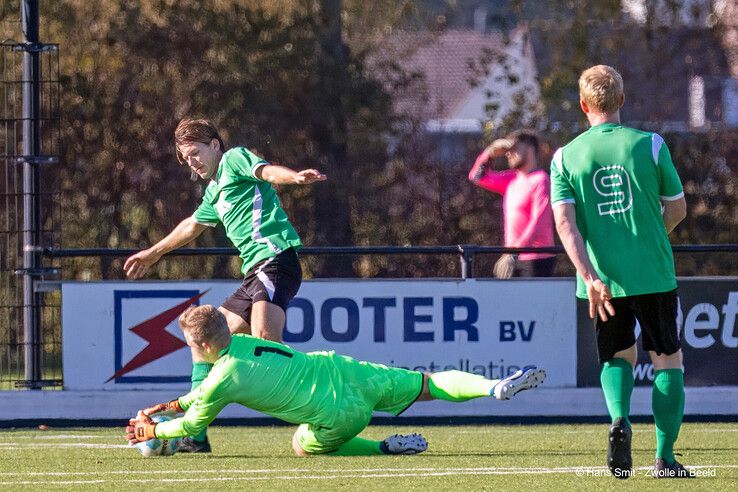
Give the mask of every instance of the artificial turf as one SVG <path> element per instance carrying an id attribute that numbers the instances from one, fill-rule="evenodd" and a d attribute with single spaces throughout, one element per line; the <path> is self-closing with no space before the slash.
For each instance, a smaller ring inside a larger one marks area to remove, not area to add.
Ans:
<path id="1" fill-rule="evenodd" d="M 212 427 L 209 434 L 214 453 L 206 455 L 178 454 L 171 457 L 144 458 L 134 449 L 124 447 L 123 428 L 84 428 L 0 430 L 0 490 L 179 490 L 185 487 L 189 490 L 328 490 L 349 488 L 359 490 L 591 490 L 596 488 L 634 490 L 738 490 L 738 425 L 726 423 L 684 423 L 677 447 L 678 459 L 687 466 L 693 465 L 702 476 L 693 480 L 655 480 L 646 473 L 653 462 L 654 444 L 653 425 L 634 424 L 633 452 L 635 475 L 625 482 L 608 476 L 604 466 L 607 426 L 602 424 L 422 426 L 371 426 L 361 436 L 379 439 L 391 434 L 418 431 L 427 437 L 430 445 L 428 451 L 418 456 L 323 457 L 295 458 L 289 448 L 292 427 Z"/>

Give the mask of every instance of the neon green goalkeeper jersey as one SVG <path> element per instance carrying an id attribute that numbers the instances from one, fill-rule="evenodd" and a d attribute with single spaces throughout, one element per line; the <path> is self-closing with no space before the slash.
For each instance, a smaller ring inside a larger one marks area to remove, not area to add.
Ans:
<path id="1" fill-rule="evenodd" d="M 300 239 L 281 206 L 275 190 L 270 183 L 258 179 L 255 173 L 258 168 L 269 164 L 264 160 L 243 147 L 236 147 L 224 153 L 220 162 L 216 176 L 208 185 L 200 205 L 193 215 L 196 222 L 213 227 L 222 221 L 227 236 L 238 250 L 243 261 L 242 271 L 245 275 L 255 264 L 265 259 L 272 257 L 289 248 L 299 249 L 302 245 Z"/>
<path id="2" fill-rule="evenodd" d="M 319 352 L 305 353 L 296 351 L 285 345 L 242 334 L 234 334 L 230 344 L 221 354 L 201 386 L 179 399 L 180 406 L 187 412 L 183 417 L 160 423 L 156 426 L 156 437 L 169 438 L 197 434 L 211 422 L 228 403 L 236 403 L 291 423 L 329 426 L 340 416 L 341 410 L 338 402 L 343 402 L 344 385 L 340 384 L 346 376 L 340 372 L 341 367 L 335 360 L 343 357 L 330 352 Z"/>
<path id="3" fill-rule="evenodd" d="M 551 166 L 551 201 L 554 206 L 558 203 L 574 203 L 576 212 L 576 222 L 584 240 L 590 260 L 603 281 L 609 286 L 614 297 L 620 297 L 669 291 L 676 288 L 673 254 L 662 217 L 661 201 L 677 200 L 683 196 L 682 185 L 674 166 L 667 146 L 658 134 L 641 131 L 617 124 L 606 123 L 591 128 L 555 153 Z M 578 276 L 577 297 L 586 298 L 586 285 Z"/>

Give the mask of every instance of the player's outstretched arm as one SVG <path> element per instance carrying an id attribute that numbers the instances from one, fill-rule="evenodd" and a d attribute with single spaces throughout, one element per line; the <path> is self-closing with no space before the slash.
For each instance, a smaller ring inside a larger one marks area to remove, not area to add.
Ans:
<path id="1" fill-rule="evenodd" d="M 257 178 L 273 184 L 282 185 L 296 184 L 299 185 L 306 185 L 326 180 L 327 176 L 314 169 L 303 170 L 298 172 L 284 166 L 273 164 L 258 167 L 255 172 Z"/>
<path id="2" fill-rule="evenodd" d="M 129 278 L 138 279 L 142 277 L 164 254 L 187 244 L 199 236 L 208 226 L 196 222 L 193 217 L 189 217 L 177 225 L 174 230 L 163 239 L 151 247 L 129 257 L 124 264 L 124 271 Z"/>
<path id="3" fill-rule="evenodd" d="M 598 314 L 603 321 L 607 321 L 607 315 L 614 315 L 615 311 L 610 301 L 612 297 L 608 287 L 602 282 L 588 257 L 583 239 L 576 223 L 575 204 L 558 202 L 553 208 L 557 232 L 568 255 L 580 276 L 586 284 L 589 301 L 589 310 L 590 318 L 594 319 Z"/>

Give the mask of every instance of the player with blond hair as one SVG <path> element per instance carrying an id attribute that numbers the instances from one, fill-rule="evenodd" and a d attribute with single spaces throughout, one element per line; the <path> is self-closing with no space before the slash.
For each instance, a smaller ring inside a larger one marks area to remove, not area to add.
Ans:
<path id="1" fill-rule="evenodd" d="M 599 64 L 584 71 L 579 79 L 580 105 L 592 127 L 555 153 L 551 165 L 552 203 L 557 231 L 565 248 L 577 271 L 577 297 L 589 300 L 589 316 L 594 319 L 601 370 L 600 378 L 612 424 L 609 431 L 608 466 L 615 477 L 626 478 L 632 475 L 630 401 L 634 383 L 633 368 L 637 360 L 635 324 L 640 323 L 642 349 L 648 352 L 655 370 L 652 398 L 653 413 L 656 426 L 656 458 L 653 471 L 656 477 L 691 477 L 692 473 L 675 460 L 674 448 L 684 413 L 684 382 L 681 347 L 676 323 L 678 302 L 674 262 L 668 235 L 686 216 L 686 204 L 681 183 L 664 140 L 660 135 L 630 128 L 621 124 L 619 111 L 624 102 L 623 79 L 614 68 Z"/>
<path id="2" fill-rule="evenodd" d="M 298 291 L 302 278 L 302 272 L 297 253 L 302 244 L 299 237 L 281 206 L 276 192 L 272 185 L 306 185 L 325 180 L 325 176 L 315 169 L 309 169 L 297 172 L 286 167 L 270 163 L 243 147 L 236 147 L 226 151 L 223 140 L 214 124 L 208 120 L 186 118 L 180 121 L 175 131 L 176 154 L 180 163 L 188 166 L 193 174 L 208 182 L 202 201 L 193 215 L 185 219 L 169 234 L 153 246 L 129 257 L 124 264 L 126 275 L 134 279 L 141 278 L 164 254 L 191 242 L 209 227 L 223 223 L 227 236 L 238 250 L 242 260 L 243 284 L 219 307 L 232 333 L 250 333 L 257 337 L 281 342 L 288 304 Z M 204 430 L 200 434 L 184 439 L 180 450 L 190 452 L 210 452 L 210 446 Z M 212 364 L 199 358 L 198 352 L 193 351 L 192 389 L 196 388 L 208 374 Z"/>
<path id="3" fill-rule="evenodd" d="M 212 370 L 199 388 L 177 399 L 139 411 L 136 418 L 130 420 L 126 430 L 129 443 L 133 444 L 155 438 L 171 438 L 198 433 L 209 425 L 227 404 L 236 403 L 299 426 L 292 439 L 292 448 L 298 456 L 325 454 L 348 456 L 394 454 L 416 454 L 427 450 L 427 441 L 420 434 L 394 435 L 380 441 L 357 437 L 368 424 L 374 410 L 399 415 L 415 402 L 436 399 L 458 402 L 484 397 L 508 400 L 521 391 L 536 387 L 545 380 L 545 371 L 530 365 L 501 380 L 490 380 L 479 375 L 458 371 L 426 373 L 361 361 L 331 352 L 299 352 L 286 345 L 230 332 L 223 314 L 212 306 L 189 307 L 181 316 L 179 322 L 187 343 L 200 358 L 215 364 Z M 183 417 L 159 423 L 152 422 L 151 416 L 182 413 Z"/>

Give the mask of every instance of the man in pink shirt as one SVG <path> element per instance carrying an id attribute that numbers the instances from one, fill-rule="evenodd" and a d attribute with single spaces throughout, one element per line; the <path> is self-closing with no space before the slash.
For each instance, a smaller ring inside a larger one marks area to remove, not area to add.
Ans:
<path id="1" fill-rule="evenodd" d="M 550 182 L 548 174 L 542 169 L 538 169 L 538 156 L 539 144 L 537 136 L 530 131 L 515 131 L 505 138 L 496 140 L 479 155 L 469 174 L 469 180 L 479 187 L 503 195 L 504 233 L 506 247 L 549 247 L 554 245 L 552 209 L 550 203 Z M 552 275 L 555 263 L 555 255 L 544 253 L 522 253 L 518 255 L 503 255 L 495 266 L 495 276 L 502 278 L 517 277 L 548 277 Z M 509 170 L 497 171 L 488 168 L 491 159 L 503 156 L 507 158 Z"/>

